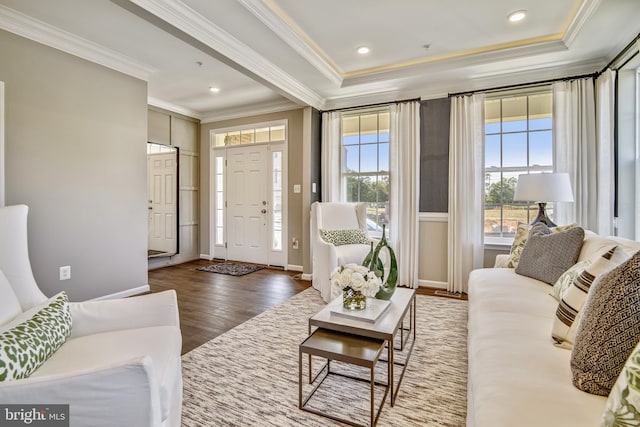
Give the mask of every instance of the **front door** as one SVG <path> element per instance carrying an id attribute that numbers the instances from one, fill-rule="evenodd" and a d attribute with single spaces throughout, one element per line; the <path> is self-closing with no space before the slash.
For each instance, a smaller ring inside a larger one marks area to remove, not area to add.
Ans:
<path id="1" fill-rule="evenodd" d="M 268 229 L 267 225 L 268 215 L 268 148 L 265 144 L 227 149 L 227 213 L 228 259 L 263 264 L 268 264 Z"/>

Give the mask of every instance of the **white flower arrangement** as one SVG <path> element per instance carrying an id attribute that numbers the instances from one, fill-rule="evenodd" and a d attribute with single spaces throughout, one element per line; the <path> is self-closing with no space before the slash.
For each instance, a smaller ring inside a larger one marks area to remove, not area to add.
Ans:
<path id="1" fill-rule="evenodd" d="M 352 263 L 337 267 L 331 275 L 332 285 L 342 290 L 348 287 L 356 291 L 360 291 L 365 297 L 375 297 L 383 283 L 380 278 L 376 276 L 374 272 L 369 270 L 367 267 Z"/>

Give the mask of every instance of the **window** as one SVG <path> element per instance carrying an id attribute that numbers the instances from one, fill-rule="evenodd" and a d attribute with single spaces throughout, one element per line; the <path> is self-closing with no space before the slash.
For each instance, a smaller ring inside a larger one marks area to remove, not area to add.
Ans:
<path id="1" fill-rule="evenodd" d="M 524 202 L 514 202 L 513 198 L 519 174 L 553 172 L 552 101 L 551 89 L 545 91 L 492 98 L 485 101 L 485 199 L 484 226 L 485 242 L 490 243 L 507 243 L 508 239 L 514 237 L 518 224 L 528 223 L 536 216 L 538 208 L 536 203 Z M 547 204 L 547 213 L 552 216 L 553 208 L 552 204 Z"/>
<path id="2" fill-rule="evenodd" d="M 382 224 L 388 224 L 389 212 L 389 192 L 390 188 L 389 179 L 389 110 L 387 108 L 380 110 L 371 110 L 345 114 L 342 118 L 342 180 L 346 202 L 368 202 L 367 213 L 367 231 L 372 236 L 380 236 L 382 232 Z"/>

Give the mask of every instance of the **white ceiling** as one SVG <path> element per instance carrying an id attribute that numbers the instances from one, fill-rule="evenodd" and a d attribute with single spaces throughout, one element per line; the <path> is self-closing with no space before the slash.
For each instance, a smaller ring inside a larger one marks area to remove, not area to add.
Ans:
<path id="1" fill-rule="evenodd" d="M 149 103 L 208 121 L 284 110 L 307 105 L 323 110 L 410 98 L 433 98 L 456 92 L 597 72 L 640 33 L 640 0 L 399 0 L 391 1 L 373 0 L 0 0 L 0 28 L 4 29 L 148 81 Z M 518 9 L 528 10 L 527 19 L 511 24 L 506 15 Z M 367 45 L 372 51 L 364 56 L 356 54 L 356 47 Z M 210 93 L 209 86 L 220 87 L 220 93 Z"/>

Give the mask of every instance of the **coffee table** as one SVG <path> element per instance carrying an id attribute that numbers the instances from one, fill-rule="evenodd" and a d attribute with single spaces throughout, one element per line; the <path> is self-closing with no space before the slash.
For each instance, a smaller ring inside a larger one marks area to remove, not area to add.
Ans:
<path id="1" fill-rule="evenodd" d="M 308 325 L 310 336 L 314 327 L 370 338 L 386 340 L 387 351 L 388 377 L 390 392 L 390 403 L 393 407 L 412 352 L 416 337 L 415 317 L 416 293 L 415 289 L 403 288 L 397 288 L 392 297 L 390 306 L 382 316 L 374 323 L 332 314 L 332 309 L 342 305 L 342 296 L 335 299 L 319 312 L 310 318 Z M 398 350 L 403 352 L 412 334 L 411 344 L 406 350 L 406 357 L 404 363 L 397 363 L 394 359 L 394 351 Z M 394 387 L 395 380 L 394 365 L 402 366 L 402 370 L 396 387 Z M 400 339 L 399 348 L 395 348 L 394 341 L 400 331 Z M 403 327 L 407 313 L 409 313 L 409 323 L 408 328 Z"/>

